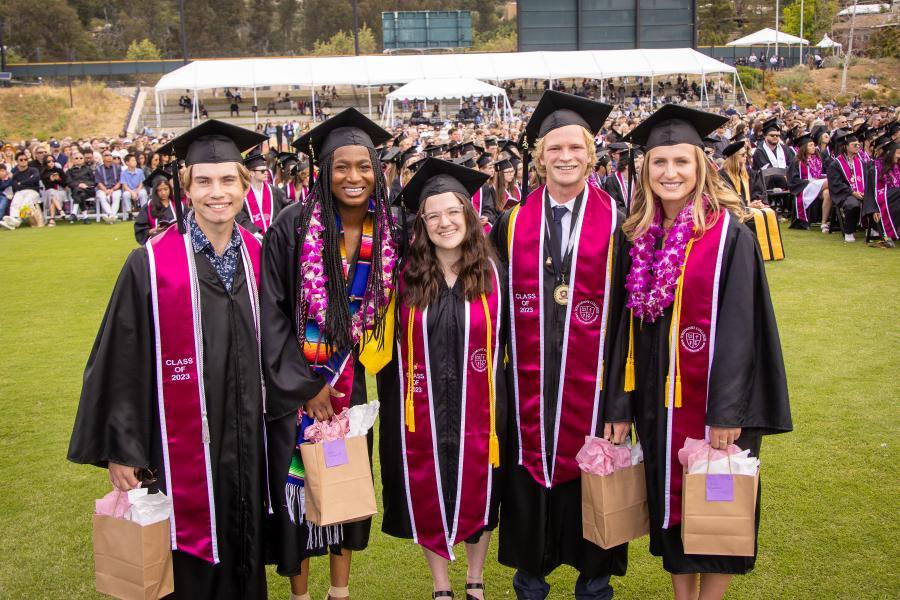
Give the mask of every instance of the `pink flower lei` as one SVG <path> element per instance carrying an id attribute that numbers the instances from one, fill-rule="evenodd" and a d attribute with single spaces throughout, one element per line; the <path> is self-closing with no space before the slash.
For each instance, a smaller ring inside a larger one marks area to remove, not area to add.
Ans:
<path id="1" fill-rule="evenodd" d="M 626 288 L 629 293 L 627 305 L 640 320 L 652 323 L 663 314 L 664 310 L 673 303 L 678 279 L 684 264 L 687 244 L 693 236 L 692 207 L 694 203 L 688 202 L 677 216 L 661 250 L 656 250 L 657 241 L 665 237 L 665 231 L 661 225 L 663 211 L 658 207 L 653 223 L 646 233 L 635 239 L 629 253 L 632 259 L 631 269 L 626 278 Z"/>
<path id="2" fill-rule="evenodd" d="M 328 307 L 327 276 L 325 272 L 323 259 L 324 241 L 322 234 L 324 227 L 321 221 L 321 208 L 317 202 L 313 210 L 305 236 L 300 259 L 305 268 L 303 275 L 303 291 L 302 298 L 307 318 L 313 317 L 320 329 L 324 327 Z M 397 259 L 397 254 L 394 241 L 389 233 L 390 229 L 385 222 L 386 215 L 375 215 L 381 222 L 383 234 L 381 243 L 383 294 L 383 307 L 388 305 L 394 285 L 392 276 Z M 351 318 L 351 334 L 354 345 L 361 339 L 363 331 L 370 331 L 374 325 L 375 313 L 374 299 L 367 294 L 362 306 Z M 344 269 L 346 273 L 346 258 Z"/>

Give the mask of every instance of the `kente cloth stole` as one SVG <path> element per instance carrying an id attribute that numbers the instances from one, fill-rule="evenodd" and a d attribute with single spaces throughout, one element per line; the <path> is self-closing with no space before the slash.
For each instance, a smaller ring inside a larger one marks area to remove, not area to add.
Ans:
<path id="1" fill-rule="evenodd" d="M 451 475 L 456 483 L 455 506 L 445 506 L 443 489 L 447 482 L 442 481 L 437 453 L 438 440 L 435 422 L 434 374 L 431 369 L 427 324 L 429 308 L 418 310 L 401 304 L 398 342 L 398 369 L 404 401 L 400 404 L 401 439 L 406 497 L 414 541 L 447 559 L 454 559 L 453 546 L 483 529 L 488 523 L 492 492 L 492 468 L 499 465 L 499 446 L 496 435 L 495 383 L 501 358 L 499 332 L 502 311 L 499 276 L 496 267 L 492 262 L 491 293 L 472 301 L 465 301 L 464 365 L 461 379 L 462 401 L 457 471 Z"/>
<path id="2" fill-rule="evenodd" d="M 704 439 L 707 433 L 705 422 L 708 399 L 708 385 L 715 348 L 720 276 L 726 237 L 731 215 L 726 211 L 721 211 L 714 226 L 708 228 L 701 238 L 692 238 L 686 250 L 685 263 L 678 281 L 669 334 L 669 363 L 663 402 L 666 413 L 666 448 L 663 528 L 670 528 L 681 523 L 681 495 L 683 487 L 682 469 L 677 456 L 686 438 Z"/>
<path id="3" fill-rule="evenodd" d="M 194 253 L 189 234 L 181 235 L 175 226 L 146 243 L 149 261 L 152 305 L 156 339 L 155 354 L 158 405 L 166 485 L 173 507 L 170 523 L 172 547 L 214 564 L 219 560 L 210 436 L 204 385 L 202 308 Z M 246 230 L 238 226 L 242 241 L 241 254 L 249 300 L 253 311 L 260 365 L 258 292 L 261 250 L 260 242 Z M 265 411 L 265 388 L 260 374 L 260 383 Z"/>
<path id="4" fill-rule="evenodd" d="M 544 308 L 545 247 L 546 221 L 544 195 L 547 187 L 541 186 L 533 191 L 525 202 L 516 207 L 510 217 L 508 235 L 511 330 L 511 354 L 514 370 L 514 393 L 519 453 L 517 462 L 526 468 L 536 482 L 548 488 L 581 477 L 575 458 L 587 435 L 594 435 L 600 416 L 600 394 L 605 376 L 603 360 L 607 326 L 617 212 L 609 195 L 586 184 L 587 198 L 572 227 L 574 238 L 563 336 L 560 375 L 555 414 L 546 414 L 544 394 L 545 357 Z M 553 419 L 552 455 L 548 460 L 545 419 Z"/>

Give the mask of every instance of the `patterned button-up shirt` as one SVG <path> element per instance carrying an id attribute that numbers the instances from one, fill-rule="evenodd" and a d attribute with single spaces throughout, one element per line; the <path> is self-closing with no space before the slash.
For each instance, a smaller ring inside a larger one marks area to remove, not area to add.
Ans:
<path id="1" fill-rule="evenodd" d="M 226 289 L 231 292 L 234 276 L 240 257 L 240 248 L 242 240 L 236 224 L 234 225 L 231 238 L 222 255 L 217 255 L 212 244 L 197 224 L 193 212 L 188 217 L 189 230 L 194 251 L 202 254 L 209 260 Z"/>

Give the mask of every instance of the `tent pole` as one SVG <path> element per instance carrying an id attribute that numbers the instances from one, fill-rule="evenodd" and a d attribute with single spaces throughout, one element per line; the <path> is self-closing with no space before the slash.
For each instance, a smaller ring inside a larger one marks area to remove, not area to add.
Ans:
<path id="1" fill-rule="evenodd" d="M 191 110 L 191 127 L 193 127 L 195 123 L 195 109 L 197 102 L 197 92 L 195 88 L 193 91 L 193 102 Z"/>
<path id="2" fill-rule="evenodd" d="M 258 120 L 259 110 L 257 96 L 257 88 L 253 86 L 253 105 L 258 109 L 254 113 L 254 125 L 258 125 Z"/>
<path id="3" fill-rule="evenodd" d="M 650 109 L 651 113 L 653 111 L 654 103 L 654 87 L 655 87 L 654 83 L 655 83 L 654 79 L 655 79 L 653 75 L 651 75 L 650 80 L 651 84 L 650 97 Z"/>
<path id="4" fill-rule="evenodd" d="M 312 115 L 312 122 L 315 123 L 316 121 L 316 99 L 315 88 L 314 84 L 311 88 Z"/>
<path id="5" fill-rule="evenodd" d="M 159 92 L 155 92 L 155 105 L 156 123 L 157 129 L 161 129 L 161 124 L 160 101 L 160 96 Z M 159 132 L 156 133 L 159 135 Z"/>
<path id="6" fill-rule="evenodd" d="M 368 100 L 368 116 L 371 120 L 372 114 L 372 103 L 371 90 L 371 86 L 367 86 Z"/>

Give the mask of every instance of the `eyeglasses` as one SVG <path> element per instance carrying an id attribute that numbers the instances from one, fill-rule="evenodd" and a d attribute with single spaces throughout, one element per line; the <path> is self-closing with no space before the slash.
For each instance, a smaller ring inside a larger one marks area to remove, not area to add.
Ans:
<path id="1" fill-rule="evenodd" d="M 267 173 L 267 169 L 253 169 L 252 171 L 259 174 L 265 174 Z"/>
<path id="2" fill-rule="evenodd" d="M 443 211 L 427 213 L 423 215 L 423 219 L 429 227 L 435 227 L 442 221 L 442 216 L 446 215 L 449 220 L 453 221 L 457 221 L 461 219 L 464 213 L 464 210 L 462 206 L 455 206 L 457 207 L 452 207 Z"/>
<path id="3" fill-rule="evenodd" d="M 17 162 L 26 162 L 29 160 L 27 159 L 28 158 L 22 157 L 18 159 L 17 158 Z"/>

